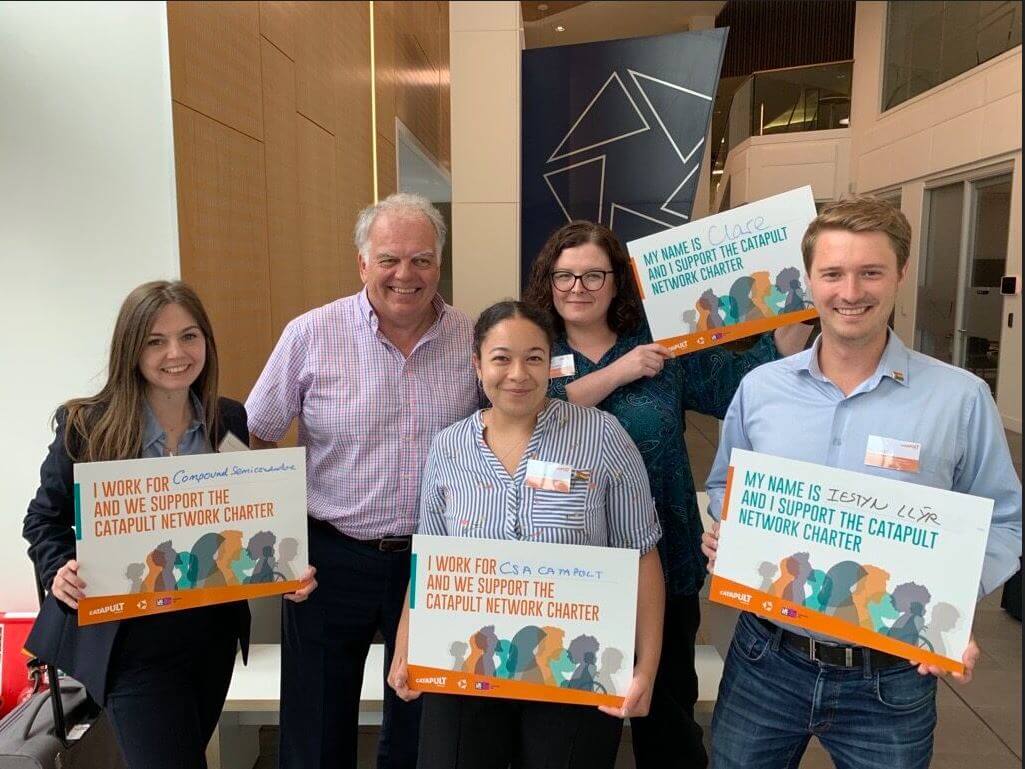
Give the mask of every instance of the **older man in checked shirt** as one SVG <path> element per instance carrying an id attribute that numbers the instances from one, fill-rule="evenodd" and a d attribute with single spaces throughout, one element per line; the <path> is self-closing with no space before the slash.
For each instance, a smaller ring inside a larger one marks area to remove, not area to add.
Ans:
<path id="1" fill-rule="evenodd" d="M 466 315 L 445 304 L 437 292 L 446 226 L 437 210 L 419 195 L 397 194 L 363 210 L 356 221 L 355 240 L 363 291 L 303 314 L 288 324 L 246 403 L 254 448 L 271 447 L 284 436 L 294 418 L 299 419 L 299 443 L 307 448 L 307 485 L 310 534 L 310 564 L 316 566 L 319 586 L 303 604 L 286 603 L 283 612 L 279 767 L 355 767 L 358 711 L 365 659 L 376 630 L 385 637 L 386 651 L 383 674 L 388 671 L 409 573 L 410 535 L 416 530 L 421 474 L 432 437 L 441 429 L 475 411 L 479 396 L 471 363 L 472 325 Z M 378 759 L 378 769 L 415 767 L 420 713 L 418 702 L 404 703 L 386 686 Z"/>

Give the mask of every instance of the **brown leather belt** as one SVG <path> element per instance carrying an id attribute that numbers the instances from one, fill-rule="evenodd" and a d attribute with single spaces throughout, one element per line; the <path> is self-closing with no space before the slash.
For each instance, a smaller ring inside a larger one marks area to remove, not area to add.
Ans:
<path id="1" fill-rule="evenodd" d="M 411 535 L 397 535 L 368 540 L 354 538 L 338 530 L 332 523 L 318 519 L 310 518 L 311 525 L 315 526 L 323 531 L 332 533 L 347 541 L 353 542 L 378 551 L 388 553 L 402 553 L 411 551 Z"/>

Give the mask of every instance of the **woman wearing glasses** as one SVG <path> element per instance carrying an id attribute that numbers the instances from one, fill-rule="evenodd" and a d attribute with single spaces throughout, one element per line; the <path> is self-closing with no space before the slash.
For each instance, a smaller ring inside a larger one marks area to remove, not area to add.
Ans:
<path id="1" fill-rule="evenodd" d="M 798 351 L 807 339 L 809 327 L 794 326 L 776 331 L 776 344 L 766 335 L 743 355 L 717 348 L 672 359 L 664 348 L 652 342 L 625 248 L 609 228 L 586 221 L 573 221 L 550 236 L 533 265 L 524 299 L 550 312 L 558 332 L 552 356 L 572 355 L 574 373 L 550 380 L 549 394 L 579 405 L 596 406 L 615 415 L 637 445 L 644 459 L 663 532 L 659 548 L 667 584 L 664 645 L 649 716 L 631 720 L 635 761 L 641 769 L 660 766 L 665 755 L 676 755 L 681 766 L 706 767 L 702 731 L 692 717 L 699 689 L 695 669 L 695 639 L 700 620 L 699 592 L 704 582 L 705 561 L 700 549 L 701 526 L 693 477 L 683 436 L 685 411 L 692 410 L 722 418 L 744 374 L 761 363 Z"/>

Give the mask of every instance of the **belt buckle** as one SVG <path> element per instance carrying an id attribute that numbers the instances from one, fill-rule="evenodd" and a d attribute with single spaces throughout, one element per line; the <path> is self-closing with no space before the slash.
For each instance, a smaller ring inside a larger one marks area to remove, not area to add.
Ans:
<path id="1" fill-rule="evenodd" d="M 378 550 L 382 552 L 397 553 L 406 551 L 410 549 L 410 540 L 405 537 L 382 537 L 378 542 Z"/>
<path id="2" fill-rule="evenodd" d="M 850 645 L 845 648 L 845 664 L 847 668 L 853 667 L 853 649 Z"/>

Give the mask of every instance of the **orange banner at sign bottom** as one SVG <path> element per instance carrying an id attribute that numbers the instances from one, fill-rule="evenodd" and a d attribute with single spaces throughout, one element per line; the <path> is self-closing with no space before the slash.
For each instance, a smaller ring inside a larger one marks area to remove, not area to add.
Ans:
<path id="1" fill-rule="evenodd" d="M 818 317 L 817 309 L 811 308 L 768 317 L 747 321 L 723 327 L 711 328 L 698 332 L 654 340 L 659 344 L 667 348 L 674 357 L 727 343 L 796 323 L 807 321 Z"/>
<path id="2" fill-rule="evenodd" d="M 408 664 L 409 688 L 426 693 L 438 693 L 550 702 L 554 703 L 621 707 L 625 697 L 598 692 L 582 690 L 481 675 L 460 671 Z"/>
<path id="3" fill-rule="evenodd" d="M 78 624 L 82 626 L 170 612 L 199 607 L 293 592 L 302 586 L 300 579 L 288 581 L 154 592 L 88 597 L 79 601 Z"/>
<path id="4" fill-rule="evenodd" d="M 811 631 L 875 649 L 918 663 L 934 665 L 948 672 L 964 673 L 964 664 L 954 660 L 817 611 L 745 585 L 713 574 L 709 594 L 710 600 L 761 616 L 779 623 L 793 625 Z"/>

